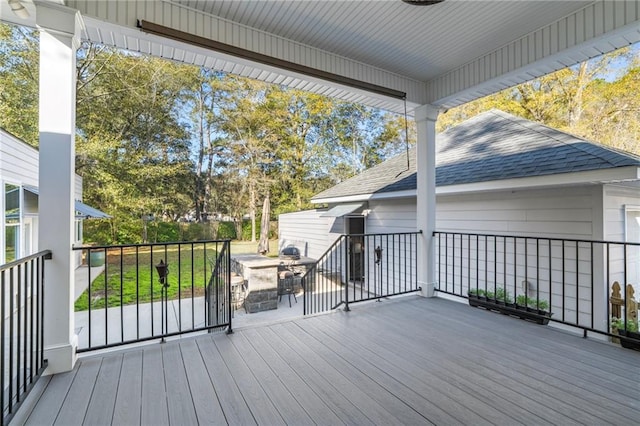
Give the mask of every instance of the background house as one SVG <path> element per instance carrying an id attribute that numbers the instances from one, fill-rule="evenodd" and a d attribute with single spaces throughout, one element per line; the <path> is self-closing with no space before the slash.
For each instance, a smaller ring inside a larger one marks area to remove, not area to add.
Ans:
<path id="1" fill-rule="evenodd" d="M 2 225 L 0 235 L 0 263 L 7 263 L 31 254 L 38 252 L 38 178 L 39 156 L 38 151 L 10 133 L 0 128 L 0 181 L 4 195 L 0 200 L 2 215 Z M 107 214 L 82 203 L 82 177 L 75 175 L 75 207 L 76 211 L 75 244 L 82 244 L 82 221 L 87 218 L 108 218 Z M 76 251 L 76 267 L 81 263 L 81 251 Z"/>
<path id="2" fill-rule="evenodd" d="M 599 145 L 562 132 L 497 110 L 490 110 L 438 135 L 436 146 L 436 195 L 437 199 L 436 230 L 444 231 L 505 235 L 503 234 L 591 240 L 640 241 L 640 157 Z M 384 162 L 313 197 L 312 202 L 326 207 L 279 216 L 280 247 L 292 244 L 300 248 L 305 255 L 318 258 L 339 234 L 407 232 L 416 230 L 416 190 L 415 151 L 411 150 L 408 170 L 406 154 L 400 155 Z M 628 265 L 627 282 L 638 282 L 640 257 L 637 249 L 629 248 L 627 253 Z M 622 258 L 623 253 L 611 254 Z"/>

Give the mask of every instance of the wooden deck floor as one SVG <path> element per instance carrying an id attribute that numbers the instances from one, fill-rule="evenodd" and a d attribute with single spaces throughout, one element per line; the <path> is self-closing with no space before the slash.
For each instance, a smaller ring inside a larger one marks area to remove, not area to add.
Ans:
<path id="1" fill-rule="evenodd" d="M 640 421 L 640 353 L 531 323 L 441 299 L 406 298 L 353 307 L 352 312 L 340 312 L 271 325 L 238 330 L 232 335 L 208 335 L 81 359 L 74 371 L 44 379 L 46 385 L 25 423 L 30 424 L 115 424 L 173 425 L 214 424 L 250 425 L 373 424 L 388 425 L 405 424 L 472 425 L 495 424 L 557 425 L 590 424 L 638 425 Z"/>

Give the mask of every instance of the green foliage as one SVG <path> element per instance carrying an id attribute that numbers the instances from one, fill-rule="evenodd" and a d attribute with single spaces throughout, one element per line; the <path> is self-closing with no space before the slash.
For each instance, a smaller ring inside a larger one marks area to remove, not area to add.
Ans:
<path id="1" fill-rule="evenodd" d="M 503 288 L 500 287 L 496 289 L 495 297 L 495 301 L 496 300 L 506 303 L 513 303 L 513 300 L 508 292 Z"/>
<path id="2" fill-rule="evenodd" d="M 33 147 L 37 147 L 39 138 L 38 119 L 38 76 L 39 50 L 38 33 L 34 29 L 0 23 L 0 127 L 20 138 Z"/>
<path id="3" fill-rule="evenodd" d="M 232 222 L 221 222 L 218 228 L 217 237 L 219 239 L 236 239 L 236 235 L 235 224 Z"/>
<path id="4" fill-rule="evenodd" d="M 516 298 L 516 304 L 522 306 L 526 306 L 534 309 L 538 309 L 543 311 L 547 311 L 549 307 L 548 301 L 542 299 L 538 300 L 535 298 L 529 297 L 525 295 L 518 295 Z"/>
<path id="5" fill-rule="evenodd" d="M 619 330 L 624 330 L 632 332 L 638 332 L 638 326 L 637 322 L 629 321 L 626 322 L 626 329 L 625 327 L 625 323 L 624 319 L 620 318 L 612 317 L 610 322 L 612 329 Z"/>
<path id="6" fill-rule="evenodd" d="M 75 303 L 75 311 L 88 310 L 91 299 L 91 309 L 103 308 L 106 302 L 109 307 L 154 301 L 160 300 L 162 286 L 159 282 L 155 269 L 149 266 L 157 264 L 161 259 L 170 266 L 168 295 L 169 299 L 203 295 L 206 282 L 211 273 L 211 265 L 210 260 L 215 258 L 217 252 L 215 247 L 210 246 L 196 245 L 193 252 L 193 257 L 190 245 L 181 248 L 179 253 L 177 246 L 168 246 L 166 252 L 163 247 L 154 249 L 152 254 L 148 247 L 139 248 L 137 255 L 135 249 L 125 249 L 121 259 L 119 248 L 108 252 L 105 271 L 96 278 L 91 287 L 91 294 L 89 299 L 89 288 L 84 292 Z"/>

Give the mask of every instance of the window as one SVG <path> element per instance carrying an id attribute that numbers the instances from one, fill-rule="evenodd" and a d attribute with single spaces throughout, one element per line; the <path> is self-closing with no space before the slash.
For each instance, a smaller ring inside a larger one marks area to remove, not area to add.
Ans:
<path id="1" fill-rule="evenodd" d="M 640 242 L 640 206 L 635 206 L 625 205 L 625 242 Z M 640 246 L 630 246 L 632 245 L 626 247 L 625 254 L 627 259 L 626 272 L 627 284 L 633 284 L 637 291 L 640 280 Z"/>
<path id="2" fill-rule="evenodd" d="M 20 258 L 20 236 L 21 214 L 21 191 L 19 186 L 5 183 L 4 214 L 5 225 L 4 234 L 4 264 Z"/>
<path id="3" fill-rule="evenodd" d="M 625 205 L 625 241 L 630 242 L 640 242 L 640 206 Z"/>

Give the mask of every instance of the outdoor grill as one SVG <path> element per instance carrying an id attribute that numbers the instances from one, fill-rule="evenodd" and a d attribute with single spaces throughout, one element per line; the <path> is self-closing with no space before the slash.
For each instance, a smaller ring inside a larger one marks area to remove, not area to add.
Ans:
<path id="1" fill-rule="evenodd" d="M 300 258 L 300 252 L 298 248 L 294 246 L 287 246 L 281 250 L 279 257 L 280 259 L 295 260 L 299 260 Z"/>

